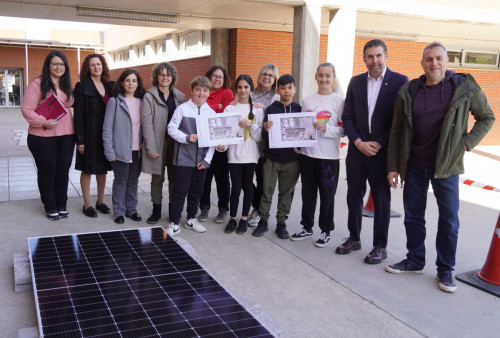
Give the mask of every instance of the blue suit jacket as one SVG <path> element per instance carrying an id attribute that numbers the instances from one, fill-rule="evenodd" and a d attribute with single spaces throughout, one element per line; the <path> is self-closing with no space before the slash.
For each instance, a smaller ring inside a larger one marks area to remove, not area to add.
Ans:
<path id="1" fill-rule="evenodd" d="M 349 151 L 355 150 L 354 141 L 359 138 L 364 141 L 376 141 L 385 149 L 387 149 L 394 112 L 394 108 L 398 92 L 401 86 L 408 81 L 408 77 L 398 73 L 391 71 L 387 68 L 372 117 L 371 130 L 371 134 L 368 125 L 368 117 L 367 86 L 368 72 L 352 77 L 348 87 L 342 117 L 344 129 L 349 139 Z"/>

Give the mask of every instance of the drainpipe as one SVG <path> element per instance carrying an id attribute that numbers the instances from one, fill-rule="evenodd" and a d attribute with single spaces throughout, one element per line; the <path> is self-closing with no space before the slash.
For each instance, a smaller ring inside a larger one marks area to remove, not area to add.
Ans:
<path id="1" fill-rule="evenodd" d="M 25 84 L 26 88 L 29 83 L 28 71 L 29 67 L 28 60 L 28 46 L 25 42 L 25 76 L 26 80 Z"/>

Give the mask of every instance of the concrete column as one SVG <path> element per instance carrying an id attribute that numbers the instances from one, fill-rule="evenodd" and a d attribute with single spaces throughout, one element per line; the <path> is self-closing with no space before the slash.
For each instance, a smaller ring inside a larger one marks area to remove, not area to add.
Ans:
<path id="1" fill-rule="evenodd" d="M 353 58 L 362 56 L 354 55 L 354 51 L 356 27 L 356 7 L 348 5 L 335 10 L 330 11 L 330 20 L 328 34 L 328 41 L 327 60 L 335 66 L 336 70 L 336 91 L 340 96 L 344 97 L 353 71 Z"/>
<path id="2" fill-rule="evenodd" d="M 295 78 L 297 87 L 297 93 L 294 97 L 294 101 L 300 103 L 304 97 L 313 93 L 316 91 L 317 85 L 314 78 L 319 59 L 320 28 L 321 20 L 321 6 L 305 5 L 294 8 L 293 39 L 292 62 L 292 74 Z"/>
<path id="3" fill-rule="evenodd" d="M 229 65 L 228 61 L 229 59 L 228 54 L 229 48 L 228 44 L 229 40 L 229 29 L 211 29 L 211 54 L 210 61 L 211 65 L 218 65 L 223 67 L 229 70 Z"/>

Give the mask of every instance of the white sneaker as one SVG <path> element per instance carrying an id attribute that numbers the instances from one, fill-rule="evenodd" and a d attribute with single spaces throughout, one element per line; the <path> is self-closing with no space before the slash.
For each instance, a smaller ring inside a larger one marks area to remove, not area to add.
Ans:
<path id="1" fill-rule="evenodd" d="M 181 233 L 181 229 L 179 225 L 172 222 L 170 222 L 167 230 L 166 231 L 169 236 L 173 237 L 173 236 L 178 234 Z"/>
<path id="2" fill-rule="evenodd" d="M 326 232 L 322 232 L 319 238 L 316 240 L 315 245 L 317 247 L 326 247 L 329 242 L 331 237 Z"/>
<path id="3" fill-rule="evenodd" d="M 201 233 L 206 231 L 206 228 L 202 225 L 200 224 L 196 218 L 191 218 L 193 219 L 186 219 L 185 224 L 184 222 L 184 227 L 193 231 Z"/>
<path id="4" fill-rule="evenodd" d="M 260 216 L 257 209 L 253 209 L 247 220 L 248 226 L 252 227 L 256 227 L 258 224 L 260 220 Z"/>

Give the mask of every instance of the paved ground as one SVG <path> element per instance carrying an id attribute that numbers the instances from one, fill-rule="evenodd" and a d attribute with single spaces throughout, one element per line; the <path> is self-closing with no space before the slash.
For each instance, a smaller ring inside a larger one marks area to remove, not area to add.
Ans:
<path id="1" fill-rule="evenodd" d="M 336 198 L 335 215 L 336 229 L 329 247 L 321 249 L 314 247 L 313 239 L 301 242 L 278 239 L 272 230 L 261 239 L 249 235 L 223 234 L 223 225 L 207 222 L 208 232 L 199 234 L 184 230 L 179 236 L 192 245 L 199 255 L 205 268 L 238 298 L 247 299 L 261 306 L 283 330 L 286 337 L 409 337 L 426 336 L 497 337 L 500 329 L 500 299 L 457 281 L 458 291 L 454 294 L 447 294 L 437 289 L 434 263 L 436 256 L 434 245 L 437 210 L 432 192 L 429 192 L 427 218 L 429 235 L 426 241 L 428 262 L 423 275 L 409 276 L 390 275 L 384 271 L 385 265 L 403 259 L 406 251 L 403 218 L 391 219 L 388 260 L 381 265 L 368 266 L 361 261 L 371 248 L 372 219 L 365 219 L 362 235 L 363 249 L 346 256 L 335 255 L 334 250 L 348 234 L 347 228 L 346 187 L 344 162 Z M 16 110 L 0 110 L 0 201 L 0 272 L 0 337 L 16 337 L 19 329 L 36 326 L 37 322 L 32 292 L 15 293 L 12 257 L 14 253 L 27 252 L 27 237 L 110 230 L 117 229 L 110 216 L 101 215 L 96 219 L 89 219 L 81 213 L 82 200 L 80 196 L 78 172 L 71 172 L 70 198 L 68 207 L 70 218 L 56 222 L 49 222 L 44 216 L 37 189 L 35 169 L 29 152 L 22 141 L 26 125 Z M 485 261 L 500 207 L 500 193 L 462 185 L 460 212 L 461 226 L 457 256 L 456 274 L 481 268 Z M 483 147 L 479 149 L 493 155 L 489 157 L 471 153 L 467 153 L 465 178 L 500 187 L 500 162 L 495 156 L 500 156 L 500 147 Z M 149 197 L 149 176 L 141 175 L 139 210 L 143 217 L 148 217 L 151 207 Z M 301 204 L 299 183 L 288 223 L 290 232 L 299 230 Z M 392 195 L 392 208 L 402 213 L 402 189 L 396 189 Z M 146 222 L 136 223 L 128 220 L 121 228 L 132 228 L 147 226 Z M 216 210 L 212 207 L 210 215 L 215 218 Z M 158 225 L 167 226 L 164 217 Z M 105 201 L 110 204 L 109 189 Z M 110 174 L 108 186 L 113 182 Z M 271 230 L 275 225 L 271 219 Z"/>

